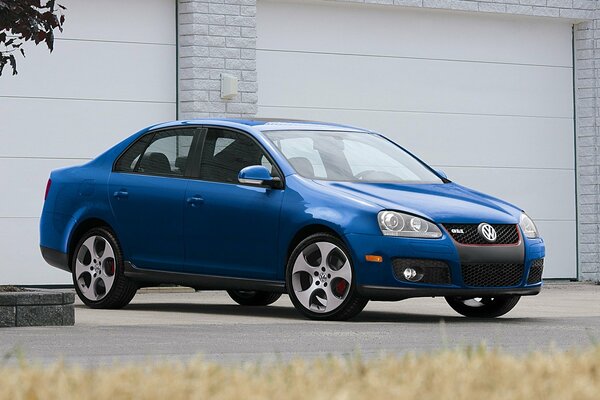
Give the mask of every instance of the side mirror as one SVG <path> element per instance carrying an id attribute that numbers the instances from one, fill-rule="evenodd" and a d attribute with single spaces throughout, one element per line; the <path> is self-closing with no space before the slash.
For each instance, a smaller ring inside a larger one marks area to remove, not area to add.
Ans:
<path id="1" fill-rule="evenodd" d="M 443 170 L 437 169 L 435 171 L 438 175 L 447 180 L 448 179 L 447 175 Z"/>
<path id="2" fill-rule="evenodd" d="M 273 188 L 279 188 L 281 185 L 281 180 L 276 177 L 272 177 L 270 173 L 267 168 L 261 165 L 255 165 L 243 168 L 239 173 L 238 177 L 238 181 L 243 184 L 251 185 L 256 186 L 265 186 Z"/>

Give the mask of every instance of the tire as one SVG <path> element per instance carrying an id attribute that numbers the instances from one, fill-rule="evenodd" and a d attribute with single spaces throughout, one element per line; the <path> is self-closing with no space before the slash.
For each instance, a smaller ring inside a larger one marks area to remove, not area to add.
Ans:
<path id="1" fill-rule="evenodd" d="M 135 296 L 138 286 L 124 275 L 122 252 L 115 235 L 108 228 L 98 227 L 87 231 L 80 239 L 71 257 L 71 268 L 74 285 L 77 293 L 82 302 L 91 308 L 108 309 L 117 309 L 126 306 Z"/>
<path id="2" fill-rule="evenodd" d="M 454 297 L 447 297 L 445 298 L 450 307 L 463 316 L 471 318 L 493 318 L 501 316 L 513 309 L 520 299 L 520 296 L 505 296 L 476 298 Z"/>
<path id="3" fill-rule="evenodd" d="M 267 292 L 263 291 L 235 290 L 228 290 L 227 292 L 232 299 L 237 303 L 244 306 L 267 306 L 275 302 L 281 297 L 280 293 Z"/>
<path id="4" fill-rule="evenodd" d="M 286 270 L 286 286 L 291 300 L 297 310 L 308 318 L 318 320 L 347 320 L 361 312 L 369 301 L 359 296 L 356 291 L 356 280 L 351 256 L 345 244 L 338 238 L 329 234 L 319 233 L 308 237 L 298 244 L 288 259 Z"/>

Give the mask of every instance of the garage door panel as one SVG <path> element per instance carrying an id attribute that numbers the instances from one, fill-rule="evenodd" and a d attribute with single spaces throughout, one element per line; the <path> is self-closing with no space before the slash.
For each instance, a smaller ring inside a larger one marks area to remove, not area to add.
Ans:
<path id="1" fill-rule="evenodd" d="M 430 111 L 450 113 L 560 117 L 571 118 L 573 114 L 572 88 L 572 70 L 568 68 L 540 67 L 501 64 L 469 63 L 412 59 L 398 59 L 301 53 L 259 52 L 257 58 L 258 81 L 269 84 L 259 85 L 259 106 L 287 106 L 389 111 Z"/>
<path id="2" fill-rule="evenodd" d="M 326 3 L 312 4 L 303 4 L 288 2 L 259 1 L 257 15 L 259 31 L 258 44 L 259 49 L 361 54 L 407 57 L 537 64 L 563 66 L 572 66 L 572 55 L 570 51 L 570 24 L 548 24 L 545 20 L 537 18 L 526 18 L 527 24 L 511 17 L 490 15 L 480 19 L 469 14 L 441 11 L 424 13 L 420 10 L 401 9 L 388 7 L 359 5 L 342 7 Z"/>
<path id="3" fill-rule="evenodd" d="M 175 102 L 175 72 L 174 67 L 176 56 L 175 46 L 103 42 L 63 41 L 50 56 L 42 47 L 28 49 L 27 59 L 18 63 L 19 74 L 15 76 L 5 74 L 0 78 L 1 96 L 22 97 L 73 98 L 82 99 L 127 100 L 157 102 Z M 43 64 L 43 74 L 40 68 Z"/>
<path id="4" fill-rule="evenodd" d="M 544 169 L 574 169 L 574 151 L 564 151 L 573 147 L 573 123 L 571 119 L 543 118 L 528 118 L 497 116 L 461 115 L 430 113 L 402 113 L 394 112 L 259 106 L 258 115 L 262 117 L 308 119 L 341 123 L 365 127 L 383 133 L 427 162 L 443 166 L 459 165 L 464 166 L 497 167 L 507 166 Z M 542 143 L 544 150 L 539 152 Z"/>
<path id="5" fill-rule="evenodd" d="M 22 217 L 39 217 L 42 209 L 46 184 L 52 170 L 68 166 L 79 165 L 83 164 L 89 160 L 25 159 L 21 158 L 5 159 L 0 159 L 0 185 L 3 189 L 3 193 L 11 194 L 4 196 L 0 206 L 0 218 L 9 217 L 21 218 Z"/>
<path id="6" fill-rule="evenodd" d="M 552 278 L 562 278 L 577 279 L 577 274 L 575 266 L 576 254 L 576 238 L 577 236 L 575 224 L 569 221 L 536 221 L 536 224 L 544 240 L 546 247 L 546 256 L 543 276 L 545 279 Z"/>
<path id="7" fill-rule="evenodd" d="M 523 209 L 535 220 L 554 220 L 575 221 L 575 184 L 573 171 L 505 168 L 476 168 L 450 167 L 442 167 L 450 179 L 460 184 L 489 194 L 510 202 Z"/>
<path id="8" fill-rule="evenodd" d="M 63 284 L 72 282 L 68 273 L 48 265 L 42 258 L 39 247 L 39 218 L 0 218 L 0 232 L 5 232 L 0 243 L 0 254 L 2 254 L 2 263 L 0 267 L 0 284 L 41 284 L 45 285 L 52 284 Z"/>
<path id="9" fill-rule="evenodd" d="M 174 33 L 176 29 L 175 0 L 107 0 L 97 1 L 61 0 L 60 3 L 66 7 L 65 15 L 66 19 L 63 33 L 57 33 L 57 39 L 73 39 L 119 41 L 125 41 L 147 43 L 175 44 L 175 37 Z M 135 23 L 141 19 L 143 19 L 143 23 Z M 142 9 L 143 16 L 139 16 Z M 56 47 L 62 46 L 62 42 Z"/>
<path id="10" fill-rule="evenodd" d="M 0 149 L 0 158 L 13 157 L 58 158 L 93 158 L 145 126 L 174 119 L 176 111 L 175 103 L 112 102 L 108 101 L 81 101 L 53 99 L 5 98 L 0 98 L 0 108 L 4 114 L 12 117 L 3 120 L 3 131 L 12 133 L 3 136 L 3 145 Z"/>

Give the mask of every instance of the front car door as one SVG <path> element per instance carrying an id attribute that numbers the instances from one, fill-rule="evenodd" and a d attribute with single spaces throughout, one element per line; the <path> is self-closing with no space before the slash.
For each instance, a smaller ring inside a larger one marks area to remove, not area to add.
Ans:
<path id="1" fill-rule="evenodd" d="M 284 189 L 275 189 L 245 185 L 238 183 L 238 174 L 242 168 L 253 165 L 264 165 L 272 171 L 272 175 L 282 177 L 271 159 L 258 142 L 247 133 L 223 128 L 208 128 L 202 142 L 199 146 L 201 155 L 199 171 L 195 179 L 190 181 L 186 191 L 185 224 L 184 228 L 186 268 L 190 272 L 210 275 L 231 276 L 254 279 L 271 279 L 275 277 L 277 266 L 277 240 L 279 228 L 279 219 Z"/>
<path id="2" fill-rule="evenodd" d="M 184 262 L 183 218 L 185 193 L 188 182 L 188 157 L 195 146 L 199 136 L 199 130 L 195 128 L 173 128 L 148 134 L 138 140 L 119 158 L 109 179 L 109 194 L 111 207 L 116 221 L 115 229 L 122 246 L 125 258 L 139 268 L 175 271 L 182 271 Z"/>

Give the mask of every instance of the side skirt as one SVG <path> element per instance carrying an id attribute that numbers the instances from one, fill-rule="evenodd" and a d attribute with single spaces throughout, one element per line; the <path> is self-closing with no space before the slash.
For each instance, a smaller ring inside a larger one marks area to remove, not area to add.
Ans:
<path id="1" fill-rule="evenodd" d="M 200 290 L 256 290 L 281 293 L 287 293 L 284 282 L 228 277 L 162 271 L 136 268 L 131 262 L 124 262 L 124 274 L 132 280 L 144 286 L 151 286 L 163 284 L 173 284 L 191 287 Z"/>

